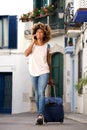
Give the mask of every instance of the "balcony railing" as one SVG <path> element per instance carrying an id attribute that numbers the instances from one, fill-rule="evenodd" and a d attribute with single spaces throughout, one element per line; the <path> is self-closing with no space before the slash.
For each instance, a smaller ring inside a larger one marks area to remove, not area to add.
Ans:
<path id="1" fill-rule="evenodd" d="M 81 31 L 80 26 L 81 28 L 81 24 L 80 23 L 76 23 L 73 21 L 74 17 L 74 6 L 73 2 L 69 2 L 67 5 L 66 9 L 65 10 L 65 23 L 66 35 L 69 37 L 78 37 L 76 36 L 80 35 Z"/>
<path id="2" fill-rule="evenodd" d="M 64 50 L 65 53 L 68 54 L 72 54 L 74 51 L 74 46 L 66 46 Z"/>
<path id="3" fill-rule="evenodd" d="M 62 17 L 61 19 L 59 18 L 57 13 L 51 15 L 49 16 L 45 16 L 39 17 L 33 21 L 35 22 L 33 23 L 41 22 L 47 24 L 49 24 L 52 30 L 57 29 L 64 29 L 64 19 Z"/>

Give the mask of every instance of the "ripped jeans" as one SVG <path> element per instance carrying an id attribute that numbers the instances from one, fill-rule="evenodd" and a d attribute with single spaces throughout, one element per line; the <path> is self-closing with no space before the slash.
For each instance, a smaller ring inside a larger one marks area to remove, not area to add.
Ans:
<path id="1" fill-rule="evenodd" d="M 37 109 L 38 116 L 40 114 L 44 114 L 44 110 L 45 100 L 45 91 L 48 81 L 49 77 L 49 73 L 45 73 L 47 74 L 43 74 L 39 76 L 32 76 L 30 75 L 33 87 L 35 94 L 35 98 Z"/>

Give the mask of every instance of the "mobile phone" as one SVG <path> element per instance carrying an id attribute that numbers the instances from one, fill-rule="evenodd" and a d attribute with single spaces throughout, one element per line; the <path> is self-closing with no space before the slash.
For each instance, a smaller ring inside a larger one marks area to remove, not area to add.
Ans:
<path id="1" fill-rule="evenodd" d="M 34 39 L 36 39 L 36 36 L 34 36 Z"/>

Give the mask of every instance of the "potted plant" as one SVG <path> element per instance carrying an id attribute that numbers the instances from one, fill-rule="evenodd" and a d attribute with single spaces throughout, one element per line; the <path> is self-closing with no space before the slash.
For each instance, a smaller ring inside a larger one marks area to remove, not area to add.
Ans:
<path id="1" fill-rule="evenodd" d="M 30 21 L 30 18 L 32 14 L 32 12 L 28 12 L 27 14 L 23 14 L 20 18 L 19 20 L 23 21 L 21 22 L 26 22 Z"/>
<path id="2" fill-rule="evenodd" d="M 53 12 L 55 8 L 54 4 L 51 4 L 46 7 L 47 9 L 48 14 L 49 13 L 53 13 Z"/>
<path id="3" fill-rule="evenodd" d="M 23 22 L 29 21 L 29 15 L 28 14 L 24 14 L 20 17 L 19 21 L 20 20 Z"/>
<path id="4" fill-rule="evenodd" d="M 37 8 L 36 7 L 33 11 L 33 16 L 36 17 L 40 15 L 40 10 Z"/>
<path id="5" fill-rule="evenodd" d="M 41 7 L 40 12 L 40 16 L 42 16 L 46 15 L 46 11 L 44 7 Z"/>
<path id="6" fill-rule="evenodd" d="M 23 22 L 31 21 L 35 19 L 40 18 L 44 16 L 48 16 L 53 14 L 52 13 L 56 12 L 54 11 L 56 7 L 56 5 L 52 4 L 49 5 L 45 6 L 46 7 L 41 7 L 40 10 L 37 8 L 36 7 L 33 11 L 26 14 L 24 14 L 20 17 L 19 21 L 20 20 Z"/>
<path id="7" fill-rule="evenodd" d="M 87 85 L 87 76 L 86 72 L 87 74 L 87 70 L 84 74 L 84 76 L 78 80 L 78 83 L 76 84 L 76 88 L 79 94 L 82 94 L 82 90 L 85 85 Z"/>
<path id="8" fill-rule="evenodd" d="M 73 40 L 74 39 L 70 38 L 68 44 L 69 42 L 69 46 L 72 46 L 73 44 Z"/>

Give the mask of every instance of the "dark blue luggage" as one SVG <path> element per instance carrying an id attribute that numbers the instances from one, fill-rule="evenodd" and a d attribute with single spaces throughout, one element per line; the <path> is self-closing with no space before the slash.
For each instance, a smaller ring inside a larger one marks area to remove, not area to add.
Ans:
<path id="1" fill-rule="evenodd" d="M 44 122 L 47 122 L 45 123 L 50 122 L 59 122 L 63 123 L 64 119 L 64 114 L 63 103 L 62 98 L 58 97 L 48 97 L 46 98 L 45 99 L 45 104 L 44 117 Z"/>

